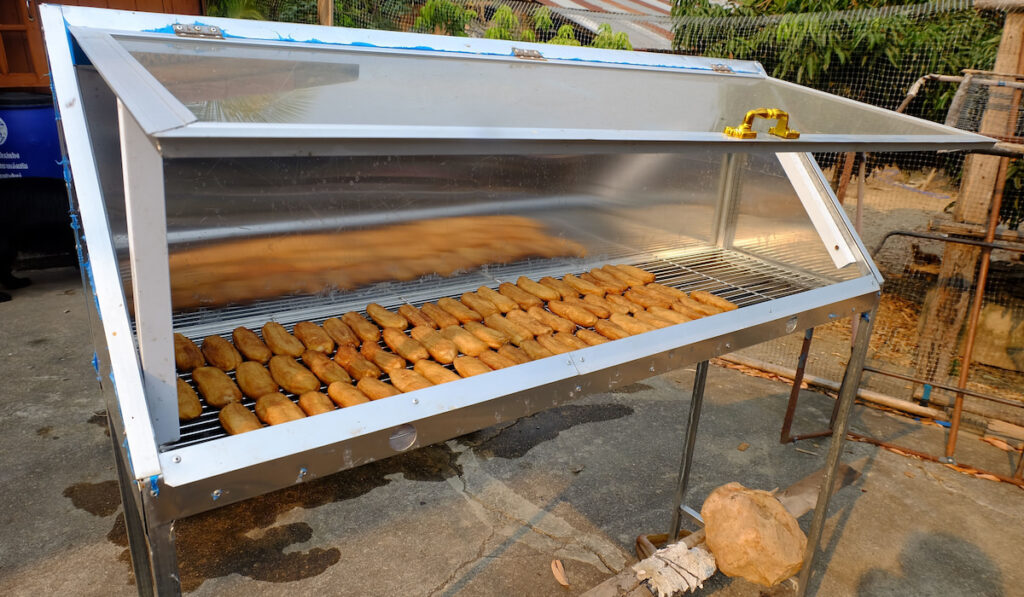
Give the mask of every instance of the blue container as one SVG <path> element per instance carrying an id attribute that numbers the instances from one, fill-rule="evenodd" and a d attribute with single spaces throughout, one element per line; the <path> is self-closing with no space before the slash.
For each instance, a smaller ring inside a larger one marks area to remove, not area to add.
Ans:
<path id="1" fill-rule="evenodd" d="M 50 95 L 14 92 L 0 94 L 0 179 L 11 178 L 52 178 L 63 179 L 62 159 L 52 100 Z"/>

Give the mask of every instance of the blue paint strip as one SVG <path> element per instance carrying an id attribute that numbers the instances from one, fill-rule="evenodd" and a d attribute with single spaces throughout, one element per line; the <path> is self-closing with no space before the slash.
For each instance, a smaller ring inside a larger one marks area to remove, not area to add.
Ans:
<path id="1" fill-rule="evenodd" d="M 133 474 L 133 467 L 128 441 L 126 437 L 122 443 L 122 447 L 124 448 L 127 461 L 127 466 L 129 473 Z M 113 379 L 113 375 L 111 373 L 111 379 Z"/>
<path id="2" fill-rule="evenodd" d="M 298 40 L 290 36 L 284 36 L 278 33 L 276 41 L 295 43 L 303 43 L 345 47 L 360 47 L 377 49 L 398 50 L 425 51 L 459 55 L 480 56 L 514 57 L 513 52 L 494 52 L 453 50 L 424 46 L 410 46 L 380 45 L 367 42 L 352 42 L 346 43 L 325 41 L 315 38 L 311 38 L 304 40 Z M 635 63 L 627 61 L 598 60 L 579 58 L 559 58 L 555 57 L 548 60 L 563 62 L 574 62 L 661 68 L 686 71 L 715 72 L 713 68 L 689 65 L 678 65 L 661 63 L 651 64 Z M 142 30 L 146 33 L 168 34 L 174 35 L 173 27 L 170 25 L 158 28 Z M 219 28 L 224 38 L 252 40 L 265 40 L 268 38 L 254 38 L 229 34 L 225 29 Z M 735 70 L 736 74 L 743 74 L 764 75 L 760 70 Z M 205 27 L 207 24 L 197 20 L 191 24 Z"/>
<path id="3" fill-rule="evenodd" d="M 101 381 L 100 370 L 100 364 L 98 355 L 94 350 L 94 354 L 92 358 L 91 363 L 96 374 L 97 381 Z"/>
<path id="4" fill-rule="evenodd" d="M 160 491 L 158 481 L 158 475 L 153 475 L 149 478 L 150 484 L 150 490 L 153 496 L 154 497 L 158 497 Z"/>
<path id="5" fill-rule="evenodd" d="M 923 406 L 928 406 L 930 399 L 930 395 L 933 387 L 929 384 L 924 384 L 923 389 L 923 393 L 920 401 Z"/>

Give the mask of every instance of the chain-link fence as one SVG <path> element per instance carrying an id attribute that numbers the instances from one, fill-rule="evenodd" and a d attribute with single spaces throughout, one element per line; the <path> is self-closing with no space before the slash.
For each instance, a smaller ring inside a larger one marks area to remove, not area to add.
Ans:
<path id="1" fill-rule="evenodd" d="M 968 72 L 967 84 L 956 78 L 965 69 L 992 70 L 1005 15 L 997 11 L 977 11 L 970 0 L 947 0 L 889 8 L 763 16 L 733 16 L 705 2 L 676 3 L 672 18 L 656 10 L 633 10 L 629 13 L 580 10 L 570 1 L 539 3 L 461 0 L 336 0 L 333 19 L 337 25 L 531 41 L 675 51 L 687 54 L 758 60 L 774 76 L 878 106 L 1021 142 L 1020 89 L 992 86 L 987 80 L 1020 81 L 1017 77 Z M 998 157 L 933 153 L 867 154 L 860 183 L 861 159 L 849 154 L 817 155 L 870 250 L 878 249 L 876 259 L 886 281 L 871 346 L 871 362 L 875 367 L 955 385 L 960 373 L 968 309 L 977 279 L 980 248 L 892 233 L 900 230 L 978 240 L 983 237 L 994 186 L 970 181 L 982 160 L 990 182 L 999 177 L 1003 202 L 999 242 L 1013 243 L 1024 215 L 1024 166 L 1015 159 L 998 167 Z M 996 250 L 993 254 L 967 387 L 986 393 L 1024 401 L 1024 266 L 1018 253 Z M 223 0 L 214 7 L 221 14 L 307 23 L 318 23 L 317 0 Z M 807 372 L 831 380 L 840 380 L 850 344 L 849 323 L 837 322 L 817 330 Z M 802 336 L 798 333 L 745 351 L 747 355 L 778 365 L 794 367 Z M 920 385 L 872 374 L 865 379 L 870 388 L 896 397 L 922 399 Z M 967 411 L 1024 425 L 1024 411 L 968 398 Z M 949 393 L 936 392 L 925 398 L 941 404 L 953 400 Z M 946 75 L 921 81 L 910 101 L 904 100 L 920 78 L 930 74 Z"/>

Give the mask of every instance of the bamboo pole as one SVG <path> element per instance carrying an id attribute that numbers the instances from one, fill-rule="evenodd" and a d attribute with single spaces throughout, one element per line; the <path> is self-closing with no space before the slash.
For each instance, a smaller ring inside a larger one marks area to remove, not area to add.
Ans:
<path id="1" fill-rule="evenodd" d="M 334 0 L 317 0 L 318 14 L 319 24 L 326 26 L 333 26 L 334 22 L 334 18 L 333 14 L 334 10 Z"/>

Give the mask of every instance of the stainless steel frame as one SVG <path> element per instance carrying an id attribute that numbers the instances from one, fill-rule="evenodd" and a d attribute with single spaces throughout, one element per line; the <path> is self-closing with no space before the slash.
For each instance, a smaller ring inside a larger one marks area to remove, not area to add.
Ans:
<path id="1" fill-rule="evenodd" d="M 199 123 L 154 78 L 120 50 L 111 33 L 173 40 L 173 16 L 48 6 L 41 11 L 69 167 L 68 183 L 82 221 L 77 229 L 97 351 L 94 362 L 106 399 L 133 558 L 140 594 L 175 594 L 179 589 L 173 539 L 174 520 L 451 438 L 677 368 L 707 359 L 802 329 L 874 310 L 881 279 L 807 150 L 857 147 L 914 149 L 939 144 L 947 148 L 992 145 L 989 139 L 898 115 L 909 135 L 809 133 L 798 143 L 769 139 L 738 143 L 708 131 L 351 125 Z M 317 320 L 376 301 L 388 307 L 405 302 L 416 304 L 517 277 L 563 273 L 584 262 L 519 263 L 435 282 L 377 287 L 333 296 L 295 297 L 195 314 L 171 314 L 164 171 L 169 159 L 184 157 L 522 154 L 681 153 L 697 147 L 718 151 L 724 159 L 711 240 L 673 238 L 671 242 L 631 245 L 609 241 L 602 260 L 637 264 L 656 272 L 662 282 L 687 290 L 709 289 L 743 307 L 737 310 L 550 358 L 238 436 L 224 437 L 211 410 L 194 423 L 177 424 L 171 330 L 196 338 L 274 319 L 287 326 L 301 320 Z M 735 152 L 776 154 L 779 160 L 809 219 L 812 233 L 825 245 L 824 263 L 842 273 L 837 278 L 819 275 L 818 266 L 783 246 L 763 247 L 739 239 L 742 170 L 747 159 Z M 332 46 L 428 56 L 457 54 L 491 62 L 514 61 L 518 43 L 313 27 L 207 19 L 246 43 Z M 765 82 L 771 101 L 800 94 L 885 121 L 887 112 L 768 79 L 758 63 L 525 44 L 552 64 L 644 71 Z M 116 97 L 123 181 L 101 180 L 99 161 L 110 162 L 114 150 L 91 136 L 85 105 L 95 100 L 81 88 L 75 60 L 83 48 Z M 673 519 L 676 528 L 691 463 L 702 387 L 695 389 Z M 104 190 L 123 184 L 128 234 L 124 247 L 114 237 Z M 134 318 L 128 314 L 117 250 L 128 249 Z M 847 376 L 837 427 L 845 432 L 847 408 L 859 380 Z M 111 63 L 126 62 L 144 84 L 128 85 L 110 70 Z M 816 546 L 829 494 L 823 486 L 809 550 Z M 827 464 L 835 470 L 840 442 L 834 441 Z M 859 334 L 854 360 L 863 358 L 867 340 Z M 397 449 L 391 440 L 397 432 L 412 442 Z M 719 62 L 733 72 L 720 74 Z"/>

